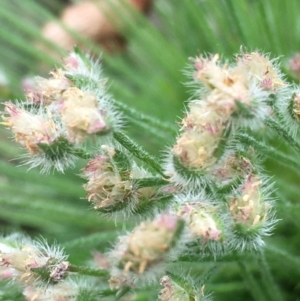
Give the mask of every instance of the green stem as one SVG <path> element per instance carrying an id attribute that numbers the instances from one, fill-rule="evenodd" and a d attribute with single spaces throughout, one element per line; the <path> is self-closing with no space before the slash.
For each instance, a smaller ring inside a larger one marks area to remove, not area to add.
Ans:
<path id="1" fill-rule="evenodd" d="M 67 269 L 71 272 L 74 272 L 83 275 L 85 275 L 99 277 L 109 277 L 109 272 L 106 270 L 95 269 L 88 267 L 74 265 L 70 265 L 69 269 Z"/>
<path id="2" fill-rule="evenodd" d="M 128 287 L 125 287 L 119 290 L 116 294 L 114 301 L 118 301 L 119 300 L 131 290 L 131 288 L 127 286 Z"/>
<path id="3" fill-rule="evenodd" d="M 166 180 L 162 178 L 158 177 L 154 177 L 150 178 L 146 178 L 134 179 L 132 180 L 134 184 L 135 185 L 139 188 L 147 187 L 158 186 L 167 185 L 169 182 Z"/>
<path id="4" fill-rule="evenodd" d="M 261 301 L 265 301 L 267 300 L 261 288 L 257 282 L 257 281 L 253 276 L 245 263 L 242 259 L 238 259 L 237 262 L 242 273 L 242 275 L 247 286 L 252 295 L 254 300 Z"/>
<path id="5" fill-rule="evenodd" d="M 51 222 L 50 216 L 53 216 L 52 222 L 60 218 L 64 220 L 64 222 L 74 223 L 78 226 L 85 227 L 90 227 L 93 225 L 100 224 L 99 217 L 95 216 L 92 212 L 87 212 L 80 207 L 72 207 L 65 204 L 60 204 L 52 202 L 50 198 L 45 198 L 41 200 L 35 195 L 28 195 L 22 197 L 22 199 L 17 197 L 9 197 L 10 191 L 6 191 L 3 186 L 0 186 L 3 194 L 8 194 L 4 198 L 0 197 L 0 205 L 3 210 L 8 206 L 11 210 L 16 210 L 17 213 L 20 209 L 25 213 L 23 210 L 30 210 L 33 216 L 33 220 L 35 219 L 34 212 L 39 212 L 39 218 L 44 215 L 49 217 L 48 221 Z"/>
<path id="6" fill-rule="evenodd" d="M 178 275 L 174 275 L 176 274 L 166 271 L 167 274 L 171 279 L 173 281 L 187 293 L 189 293 L 193 292 L 193 287 L 186 281 L 187 280 L 182 278 Z M 195 300 L 194 297 L 189 294 L 190 296 L 190 300 Z"/>
<path id="7" fill-rule="evenodd" d="M 155 209 L 164 210 L 173 199 L 173 196 L 171 195 L 165 195 L 167 196 L 163 196 L 156 199 L 148 199 L 145 201 L 140 202 L 134 209 L 134 213 L 137 214 L 151 214 Z"/>
<path id="8" fill-rule="evenodd" d="M 77 148 L 72 150 L 72 154 L 78 157 L 78 158 L 85 159 L 91 159 L 93 156 L 89 153 L 82 149 Z"/>
<path id="9" fill-rule="evenodd" d="M 260 272 L 262 276 L 262 279 L 265 285 L 266 290 L 269 294 L 270 300 L 278 301 L 282 301 L 284 299 L 283 298 L 280 291 L 273 278 L 268 264 L 265 258 L 263 250 L 260 250 L 259 253 L 258 257 L 258 261 L 260 269 Z"/>
<path id="10" fill-rule="evenodd" d="M 299 168 L 297 167 L 299 164 L 297 161 L 292 158 L 287 156 L 287 155 L 282 153 L 276 149 L 269 145 L 267 145 L 260 141 L 258 141 L 253 137 L 250 136 L 246 134 L 239 134 L 238 136 L 237 134 L 237 139 L 246 145 L 251 145 L 262 154 L 273 159 L 276 159 L 279 164 L 283 164 L 289 167 L 298 172 L 299 172 Z"/>
<path id="11" fill-rule="evenodd" d="M 150 126 L 156 127 L 158 129 L 169 132 L 170 134 L 175 135 L 177 134 L 177 131 L 175 127 L 169 124 L 162 122 L 161 121 L 157 119 L 139 112 L 123 103 L 117 102 L 115 100 L 114 104 L 118 107 L 126 114 L 133 118 L 145 123 Z"/>
<path id="12" fill-rule="evenodd" d="M 218 194 L 222 195 L 231 193 L 235 187 L 239 186 L 241 184 L 242 180 L 241 178 L 237 178 L 237 179 L 233 181 L 228 184 L 217 187 L 216 190 Z"/>
<path id="13" fill-rule="evenodd" d="M 272 118 L 268 117 L 266 121 L 266 125 L 267 125 L 271 128 L 281 137 L 298 152 L 300 152 L 300 146 L 298 142 L 286 131 L 283 127 Z"/>
<path id="14" fill-rule="evenodd" d="M 132 126 L 136 127 L 136 126 L 150 134 L 154 137 L 160 140 L 169 141 L 172 139 L 173 135 L 172 135 L 166 131 L 165 130 L 159 129 L 153 126 L 149 126 L 149 124 L 145 123 L 133 118 L 127 120 L 128 124 L 129 124 Z"/>
<path id="15" fill-rule="evenodd" d="M 100 245 L 102 246 L 103 245 L 107 243 L 116 239 L 118 235 L 116 231 L 112 231 L 106 230 L 105 232 L 99 233 L 95 233 L 79 238 L 68 241 L 61 245 L 65 248 L 69 250 L 73 249 L 78 251 L 78 249 L 85 249 L 87 248 L 94 249 Z"/>
<path id="16" fill-rule="evenodd" d="M 231 253 L 223 256 L 220 256 L 216 258 L 215 257 L 213 254 L 208 255 L 204 257 L 199 254 L 195 254 L 181 255 L 178 259 L 177 261 L 180 262 L 190 262 L 194 263 L 201 262 L 223 262 L 227 263 L 232 262 L 236 262 L 237 260 L 237 256 L 235 253 Z M 251 257 L 247 254 L 243 254 L 244 261 L 245 260 L 249 260 L 253 257 Z"/>
<path id="17" fill-rule="evenodd" d="M 113 136 L 118 142 L 128 150 L 135 156 L 144 162 L 148 164 L 155 170 L 164 177 L 163 169 L 161 167 L 158 160 L 152 156 L 122 132 L 114 132 Z"/>

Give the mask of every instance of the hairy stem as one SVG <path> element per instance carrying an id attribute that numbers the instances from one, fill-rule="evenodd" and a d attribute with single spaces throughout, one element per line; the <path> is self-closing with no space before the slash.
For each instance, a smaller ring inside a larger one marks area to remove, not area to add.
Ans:
<path id="1" fill-rule="evenodd" d="M 115 105 L 120 108 L 123 112 L 129 116 L 142 122 L 143 122 L 148 125 L 164 131 L 174 135 L 178 132 L 177 131 L 175 127 L 169 124 L 162 122 L 154 117 L 143 114 L 132 108 L 123 103 L 118 102 L 114 101 Z"/>
<path id="2" fill-rule="evenodd" d="M 69 269 L 67 269 L 71 272 L 74 272 L 83 275 L 85 275 L 99 277 L 109 277 L 109 273 L 107 270 L 95 269 L 89 267 L 73 265 L 70 265 Z"/>
<path id="3" fill-rule="evenodd" d="M 239 134 L 238 136 L 237 134 L 237 139 L 246 145 L 251 145 L 258 151 L 265 156 L 270 157 L 268 158 L 276 159 L 279 164 L 281 164 L 285 165 L 298 172 L 299 172 L 299 168 L 297 167 L 299 164 L 297 161 L 292 158 L 281 152 L 269 145 L 267 145 L 262 142 L 257 140 L 253 137 L 250 136 L 246 134 Z"/>
<path id="4" fill-rule="evenodd" d="M 268 117 L 266 121 L 266 125 L 267 125 L 271 128 L 281 137 L 298 152 L 300 152 L 300 145 L 285 129 L 276 121 L 272 118 Z"/>
<path id="5" fill-rule="evenodd" d="M 113 136 L 118 142 L 128 150 L 135 156 L 152 167 L 152 168 L 160 174 L 165 177 L 163 171 L 163 170 L 160 165 L 158 159 L 157 159 L 152 156 L 122 132 L 114 132 Z"/>
<path id="6" fill-rule="evenodd" d="M 82 149 L 77 148 L 72 150 L 72 154 L 78 157 L 78 158 L 85 159 L 91 159 L 93 156 L 89 153 Z"/>
<path id="7" fill-rule="evenodd" d="M 282 301 L 284 300 L 278 287 L 274 281 L 268 264 L 265 258 L 264 252 L 262 249 L 259 253 L 258 257 L 258 261 L 260 268 L 260 272 L 262 276 L 262 279 L 265 285 L 266 290 L 269 294 L 270 300 L 278 301 Z"/>
<path id="8" fill-rule="evenodd" d="M 240 269 L 245 282 L 248 287 L 248 288 L 252 295 L 254 300 L 261 301 L 267 301 L 267 300 L 262 290 L 257 281 L 253 276 L 245 263 L 242 259 L 238 259 L 237 262 Z"/>
<path id="9" fill-rule="evenodd" d="M 158 177 L 152 177 L 154 178 L 149 178 L 133 179 L 133 181 L 138 188 L 148 187 L 157 186 L 167 185 L 169 182 L 162 178 Z"/>

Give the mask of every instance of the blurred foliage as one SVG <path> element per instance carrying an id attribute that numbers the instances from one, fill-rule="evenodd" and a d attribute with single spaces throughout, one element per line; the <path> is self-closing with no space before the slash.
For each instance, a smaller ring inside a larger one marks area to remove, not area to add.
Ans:
<path id="1" fill-rule="evenodd" d="M 136 15 L 134 21 L 126 19 L 124 27 L 120 29 L 128 41 L 125 51 L 112 55 L 102 53 L 104 74 L 108 77 L 109 92 L 119 101 L 123 102 L 149 115 L 153 115 L 166 122 L 174 122 L 184 109 L 184 102 L 193 95 L 185 83 L 189 81 L 184 74 L 189 58 L 201 53 L 218 53 L 229 59 L 243 47 L 248 50 L 259 50 L 270 53 L 272 57 L 282 56 L 282 68 L 285 69 L 289 57 L 300 50 L 300 4 L 298 0 L 179 0 L 155 0 L 149 17 Z M 1 128 L 0 133 L 0 214 L 1 232 L 23 231 L 35 237 L 41 235 L 47 238 L 50 242 L 55 240 L 63 245 L 74 263 L 83 263 L 90 258 L 92 250 L 104 250 L 109 248 L 118 232 L 131 227 L 105 220 L 93 212 L 83 197 L 82 181 L 77 175 L 84 162 L 79 163 L 75 170 L 70 170 L 66 174 L 40 175 L 38 170 L 27 171 L 26 166 L 19 166 L 22 153 L 17 145 L 7 138 L 8 132 Z M 45 22 L 56 19 L 67 1 L 13 0 L 2 0 L 0 12 L 0 68 L 8 77 L 8 86 L 0 89 L 1 100 L 22 98 L 21 82 L 27 75 L 46 75 L 51 68 L 60 63 L 39 48 L 42 44 L 62 57 L 64 51 L 43 39 L 40 29 Z M 300 300 L 300 235 L 299 172 L 283 169 L 280 163 L 270 158 L 265 165 L 267 172 L 275 177 L 278 199 L 277 214 L 280 221 L 273 236 L 267 241 L 266 253 L 273 275 L 283 294 L 285 300 Z M 217 272 L 208 280 L 207 289 L 214 292 L 214 300 L 252 300 L 251 289 L 243 281 L 243 272 L 234 260 L 219 262 Z M 166 142 L 170 146 L 174 137 L 160 141 L 151 136 L 151 129 L 138 129 L 128 117 L 128 130 L 133 137 L 154 154 L 163 151 Z M 255 278 L 260 279 L 260 265 L 252 255 L 245 258 L 245 264 Z M 199 262 L 190 264 L 191 273 L 202 273 L 210 269 L 215 263 L 203 263 Z M 81 36 L 81 40 L 96 57 L 103 52 L 99 46 Z M 269 142 L 299 160 L 299 154 L 295 154 L 285 145 L 273 138 Z M 154 300 L 153 295 L 140 292 L 138 300 Z M 125 18 L 119 10 L 119 18 Z M 15 296 L 13 300 L 22 300 Z"/>

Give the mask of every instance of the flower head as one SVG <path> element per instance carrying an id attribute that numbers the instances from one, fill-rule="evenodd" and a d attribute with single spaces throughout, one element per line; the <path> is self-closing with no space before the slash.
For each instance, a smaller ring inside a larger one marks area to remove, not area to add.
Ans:
<path id="1" fill-rule="evenodd" d="M 255 170 L 254 164 L 251 161 L 251 160 L 233 151 L 227 151 L 224 155 L 218 162 L 211 170 L 211 174 L 214 181 L 219 185 L 226 185 L 240 178 L 244 178 L 247 175 Z M 253 149 L 249 148 L 249 152 L 254 153 Z"/>
<path id="2" fill-rule="evenodd" d="M 182 217 L 186 222 L 187 226 L 189 229 L 193 238 L 201 238 L 205 241 L 212 240 L 217 241 L 222 240 L 222 236 L 223 228 L 220 224 L 220 218 L 218 218 L 219 208 L 210 204 L 206 203 L 187 203 L 181 207 L 178 213 L 178 215 Z"/>
<path id="3" fill-rule="evenodd" d="M 15 238 L 13 237 L 8 237 L 3 239 L 0 245 L 0 263 L 2 267 L 0 270 L 7 278 L 13 278 L 27 285 L 32 285 L 38 283 L 47 285 L 50 283 L 56 283 L 62 280 L 67 274 L 69 264 L 66 260 L 66 256 L 64 255 L 62 250 L 56 247 L 51 248 L 44 242 L 34 242 L 28 239 L 23 239 L 17 238 L 20 240 L 14 246 L 10 246 L 10 240 Z"/>
<path id="4" fill-rule="evenodd" d="M 95 96 L 91 93 L 85 93 L 77 88 L 70 88 L 62 94 L 62 102 L 60 108 L 61 120 L 67 131 L 67 138 L 71 143 L 75 143 L 77 144 L 83 142 L 89 135 L 97 133 L 105 133 L 109 131 L 110 127 L 107 122 L 106 116 L 104 112 L 100 107 L 98 102 Z"/>
<path id="5" fill-rule="evenodd" d="M 112 254 L 115 258 L 113 260 L 118 262 L 118 265 L 123 268 L 123 273 L 127 274 L 130 272 L 137 276 L 145 273 L 151 270 L 153 271 L 160 271 L 159 265 L 166 259 L 167 255 L 172 256 L 169 254 L 176 251 L 174 250 L 179 243 L 182 232 L 182 221 L 175 215 L 166 213 L 161 215 L 152 221 L 147 221 L 143 222 L 132 231 L 127 237 L 123 237 Z"/>
<path id="6" fill-rule="evenodd" d="M 121 114 L 116 111 L 110 97 L 105 90 L 105 80 L 102 76 L 100 62 L 93 62 L 89 57 L 78 50 L 73 53 L 66 59 L 62 68 L 51 71 L 49 79 L 38 77 L 31 80 L 24 81 L 24 85 L 27 101 L 16 105 L 10 102 L 6 102 L 3 117 L 3 124 L 9 127 L 14 134 L 16 141 L 20 143 L 29 151 L 30 159 L 28 163 L 31 167 L 42 166 L 42 171 L 48 171 L 53 167 L 62 173 L 66 167 L 74 166 L 74 160 L 79 153 L 77 147 L 87 141 L 90 137 L 101 136 L 106 136 L 114 130 L 118 129 L 122 124 Z"/>
<path id="7" fill-rule="evenodd" d="M 255 128 L 264 126 L 262 122 L 271 111 L 267 100 L 270 95 L 278 92 L 281 88 L 286 86 L 278 69 L 268 57 L 258 53 L 254 52 L 247 54 L 242 53 L 237 59 L 237 63 L 232 65 L 220 63 L 218 54 L 207 58 L 202 56 L 194 59 L 194 66 L 196 70 L 194 81 L 203 85 L 200 91 L 200 100 L 193 100 L 189 105 L 189 109 L 182 121 L 181 131 L 171 152 L 171 161 L 166 163 L 166 173 L 170 176 L 171 180 L 181 185 L 191 181 L 203 184 L 207 182 L 206 177 L 210 169 L 214 169 L 214 165 L 218 162 L 223 152 L 222 148 L 238 129 L 246 127 Z M 202 180 L 198 181 L 197 173 L 202 175 Z"/>
<path id="8" fill-rule="evenodd" d="M 4 122 L 1 123 L 10 128 L 15 136 L 15 140 L 27 149 L 30 153 L 32 155 L 43 152 L 42 151 L 39 146 L 39 144 L 43 144 L 50 145 L 56 141 L 60 135 L 59 129 L 53 120 L 49 117 L 45 115 L 31 113 L 22 108 L 19 107 L 10 102 L 5 102 L 5 109 L 3 117 Z"/>
<path id="9" fill-rule="evenodd" d="M 178 300 L 185 301 L 189 301 L 190 297 L 189 293 L 177 284 L 171 280 L 171 278 L 167 276 L 165 276 L 161 278 L 160 283 L 163 287 L 161 291 L 160 292 L 158 299 L 160 301 L 174 301 Z"/>
<path id="10" fill-rule="evenodd" d="M 233 220 L 233 229 L 235 237 L 232 243 L 235 244 L 235 248 L 241 247 L 242 249 L 249 248 L 254 248 L 255 249 L 259 247 L 263 244 L 262 236 L 266 235 L 270 235 L 270 232 L 277 221 L 273 219 L 272 208 L 272 203 L 268 199 L 268 191 L 269 187 L 265 188 L 264 179 L 255 174 L 250 174 L 239 188 L 236 189 L 235 194 L 230 197 L 229 212 Z"/>
<path id="11" fill-rule="evenodd" d="M 149 187 L 140 187 L 136 184 L 135 179 L 142 179 L 148 176 L 151 176 L 151 174 L 137 166 L 134 162 L 130 162 L 129 158 L 121 151 L 113 147 L 105 145 L 102 145 L 101 154 L 99 154 L 89 161 L 87 165 L 82 171 L 84 177 L 89 181 L 83 186 L 87 193 L 88 200 L 93 203 L 95 209 L 105 213 L 112 213 L 115 211 L 127 210 L 123 213 L 130 214 L 141 201 L 146 200 L 150 200 L 156 196 L 157 190 L 155 186 Z"/>
<path id="12" fill-rule="evenodd" d="M 51 77 L 47 79 L 40 77 L 36 77 L 33 79 L 24 79 L 23 85 L 25 92 L 27 100 L 32 103 L 36 105 L 42 105 L 46 106 L 51 104 L 54 101 L 60 98 L 63 92 L 70 87 L 70 82 L 65 76 L 63 70 L 58 69 L 50 73 Z"/>
<path id="13" fill-rule="evenodd" d="M 230 211 L 235 221 L 247 224 L 250 226 L 254 226 L 265 219 L 269 209 L 270 205 L 264 202 L 262 198 L 261 189 L 262 181 L 258 177 L 254 175 L 250 175 L 240 189 L 241 194 L 231 198 L 230 207 Z"/>
<path id="14" fill-rule="evenodd" d="M 248 77 L 251 80 L 257 81 L 258 84 L 262 89 L 270 91 L 277 91 L 275 90 L 282 87 L 286 85 L 285 84 L 280 73 L 279 68 L 275 64 L 274 60 L 270 60 L 269 57 L 258 52 L 254 52 L 250 53 L 243 53 L 239 56 L 237 56 L 237 65 L 235 71 L 237 73 L 244 73 L 246 78 Z"/>

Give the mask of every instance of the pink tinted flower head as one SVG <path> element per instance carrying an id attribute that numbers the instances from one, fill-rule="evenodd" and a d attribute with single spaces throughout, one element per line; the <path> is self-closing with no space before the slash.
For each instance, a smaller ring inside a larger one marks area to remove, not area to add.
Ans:
<path id="1" fill-rule="evenodd" d="M 143 222 L 133 230 L 131 234 L 128 235 L 123 243 L 123 251 L 120 255 L 120 260 L 124 268 L 125 273 L 131 271 L 138 274 L 142 274 L 152 266 L 161 262 L 170 250 L 174 241 L 176 235 L 179 218 L 172 216 L 164 215 L 163 217 L 159 217 L 152 221 Z M 175 219 L 177 221 L 176 226 L 174 223 Z"/>
<path id="2" fill-rule="evenodd" d="M 66 70 L 78 69 L 80 66 L 81 60 L 78 55 L 77 55 L 74 53 L 70 53 L 69 56 L 64 59 L 64 66 Z"/>
<path id="3" fill-rule="evenodd" d="M 220 226 L 220 222 L 217 217 L 219 209 L 218 207 L 204 202 L 194 203 L 195 202 L 183 206 L 179 209 L 178 214 L 180 216 L 186 221 L 187 226 L 190 231 L 191 235 L 195 238 L 201 238 L 205 241 L 212 240 L 217 241 L 221 240 L 222 236 L 222 230 Z"/>
<path id="4" fill-rule="evenodd" d="M 2 117 L 4 121 L 2 123 L 10 128 L 14 135 L 16 142 L 20 143 L 23 146 L 29 151 L 31 155 L 36 154 L 41 152 L 41 150 L 38 146 L 38 144 L 44 144 L 51 145 L 60 135 L 56 125 L 53 120 L 52 120 L 46 116 L 34 114 L 27 111 L 21 108 L 19 108 L 14 104 L 10 102 L 5 102 L 5 109 L 4 114 Z"/>
<path id="5" fill-rule="evenodd" d="M 235 69 L 237 73 L 244 73 L 251 80 L 258 81 L 260 87 L 266 90 L 275 90 L 284 86 L 285 84 L 280 73 L 279 68 L 275 65 L 274 60 L 270 60 L 270 58 L 266 55 L 264 55 L 258 52 L 252 52 L 250 53 L 243 53 L 237 57 L 237 65 Z"/>
<path id="6" fill-rule="evenodd" d="M 22 240 L 18 241 L 19 247 L 7 247 L 4 243 L 10 243 L 11 237 L 7 238 L 4 238 L 3 243 L 0 243 L 0 276 L 4 271 L 3 275 L 13 277 L 22 283 L 29 285 L 37 284 L 42 285 L 44 280 L 48 286 L 51 281 L 57 283 L 65 277 L 69 266 L 69 262 L 65 261 L 66 257 L 61 250 L 55 247 L 51 249 L 45 242 L 39 243 L 28 240 Z M 40 275 L 34 271 L 38 268 L 43 270 L 45 276 L 49 278 L 45 280 L 40 279 Z"/>
<path id="7" fill-rule="evenodd" d="M 47 106 L 53 102 L 59 100 L 63 92 L 70 87 L 70 82 L 65 76 L 63 70 L 58 69 L 50 73 L 51 77 L 47 79 L 40 77 L 36 77 L 32 79 L 24 79 L 23 85 L 27 100 L 35 104 Z"/>
<path id="8" fill-rule="evenodd" d="M 63 124 L 66 128 L 67 132 L 67 138 L 70 142 L 75 143 L 80 143 L 84 141 L 89 135 L 103 132 L 107 132 L 110 128 L 106 121 L 105 112 L 99 107 L 99 103 L 94 95 L 90 93 L 86 93 L 77 88 L 73 87 L 68 89 L 62 94 L 63 104 L 60 111 L 61 119 Z"/>
<path id="9" fill-rule="evenodd" d="M 113 161 L 113 157 L 115 153 L 115 148 L 107 146 L 102 146 L 103 153 L 90 160 L 87 165 L 83 170 L 82 168 L 83 176 L 89 181 L 83 186 L 86 191 L 88 200 L 92 202 L 94 206 L 94 209 L 100 209 L 107 208 L 126 201 L 126 196 L 129 191 L 130 183 L 127 181 L 123 181 L 118 171 L 115 166 Z"/>
<path id="10" fill-rule="evenodd" d="M 262 180 L 256 175 L 250 174 L 246 179 L 242 186 L 238 189 L 236 195 L 231 197 L 231 200 L 229 209 L 232 216 L 236 222 L 248 225 L 251 227 L 263 222 L 266 221 L 268 213 L 270 209 L 270 203 L 264 201 L 264 195 L 262 189 Z"/>
<path id="11" fill-rule="evenodd" d="M 171 230 L 175 230 L 177 226 L 178 218 L 177 216 L 172 214 L 167 213 L 160 215 L 160 217 L 154 222 L 160 227 L 164 227 L 167 229 Z"/>

